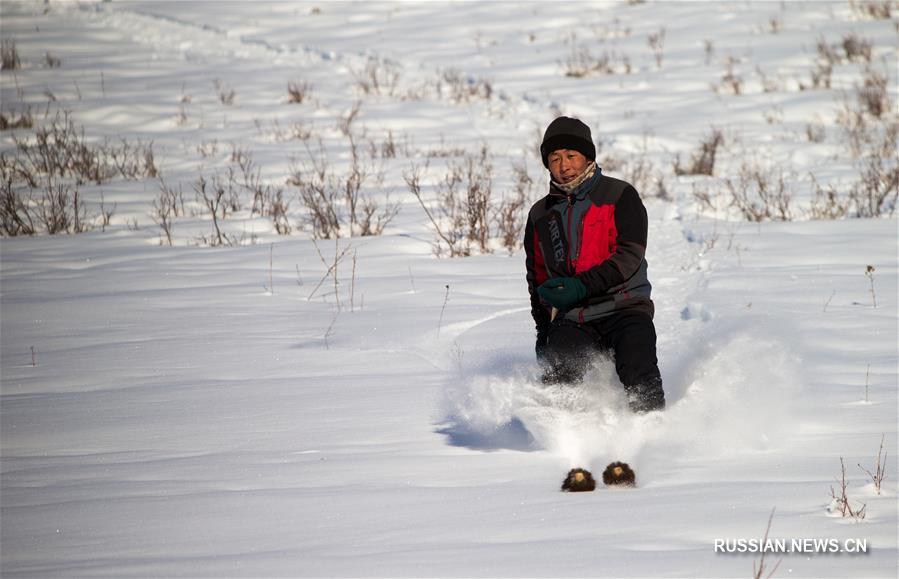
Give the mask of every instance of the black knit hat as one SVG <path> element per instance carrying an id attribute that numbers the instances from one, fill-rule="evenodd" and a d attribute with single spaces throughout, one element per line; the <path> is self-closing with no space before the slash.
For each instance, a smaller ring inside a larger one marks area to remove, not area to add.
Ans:
<path id="1" fill-rule="evenodd" d="M 591 161 L 595 161 L 596 150 L 592 140 L 590 128 L 578 119 L 562 116 L 552 121 L 546 129 L 540 149 L 543 165 L 548 168 L 548 157 L 554 150 L 567 149 L 578 151 Z"/>

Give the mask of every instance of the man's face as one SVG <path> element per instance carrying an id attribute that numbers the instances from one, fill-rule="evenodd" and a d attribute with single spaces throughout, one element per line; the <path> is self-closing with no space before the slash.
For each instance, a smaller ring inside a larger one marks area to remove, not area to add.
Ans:
<path id="1" fill-rule="evenodd" d="M 549 169 L 555 182 L 562 184 L 570 182 L 582 173 L 586 168 L 589 163 L 588 159 L 578 151 L 565 149 L 561 149 L 553 152 L 548 156 Z"/>

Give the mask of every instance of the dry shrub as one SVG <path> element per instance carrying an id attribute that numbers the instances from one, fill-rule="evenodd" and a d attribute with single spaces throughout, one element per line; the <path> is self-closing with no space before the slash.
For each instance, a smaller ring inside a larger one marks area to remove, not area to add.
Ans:
<path id="1" fill-rule="evenodd" d="M 831 62 L 820 60 L 816 60 L 810 73 L 811 81 L 811 85 L 807 86 L 803 83 L 799 83 L 800 90 L 805 90 L 809 88 L 814 89 L 830 89 L 833 70 L 833 66 Z"/>
<path id="2" fill-rule="evenodd" d="M 21 62 L 16 45 L 15 40 L 11 39 L 3 39 L 0 45 L 0 62 L 3 70 L 15 70 L 21 68 Z"/>
<path id="3" fill-rule="evenodd" d="M 652 185 L 660 183 L 660 177 L 656 176 L 655 166 L 644 152 L 635 155 L 629 156 L 622 168 L 624 179 L 634 186 L 637 190 L 645 194 L 649 194 Z"/>
<path id="4" fill-rule="evenodd" d="M 883 215 L 892 215 L 895 211 L 899 194 L 899 148 L 896 143 L 899 139 L 899 123 L 893 121 L 881 127 L 878 138 L 869 143 L 867 149 L 856 164 L 859 171 L 859 179 L 851 190 L 850 195 L 858 217 L 875 217 Z"/>
<path id="5" fill-rule="evenodd" d="M 713 86 L 714 91 L 738 96 L 742 94 L 744 79 L 735 70 L 735 65 L 739 60 L 729 55 L 725 62 L 725 70 L 718 85 Z"/>
<path id="6" fill-rule="evenodd" d="M 150 215 L 152 220 L 162 229 L 167 245 L 173 245 L 173 221 L 176 216 L 183 215 L 183 194 L 180 185 L 177 191 L 167 185 L 164 179 L 160 175 L 160 190 L 157 196 L 153 201 L 151 205 L 153 210 Z"/>
<path id="7" fill-rule="evenodd" d="M 810 73 L 811 84 L 799 83 L 800 90 L 815 89 L 830 89 L 834 67 L 846 63 L 861 63 L 866 65 L 870 64 L 872 55 L 872 44 L 870 40 L 858 37 L 855 33 L 851 33 L 842 37 L 842 41 L 837 43 L 829 43 L 822 35 L 816 42 L 816 54 Z"/>
<path id="8" fill-rule="evenodd" d="M 311 227 L 313 239 L 328 239 L 339 237 L 341 220 L 339 213 L 339 190 L 330 171 L 322 142 L 318 140 L 319 150 L 316 155 L 305 142 L 308 164 L 302 162 L 300 167 L 295 166 L 291 167 L 291 176 L 287 183 L 299 189 L 299 201 L 307 210 L 307 214 L 304 219 L 305 223 Z"/>
<path id="9" fill-rule="evenodd" d="M 408 139 L 408 135 L 405 135 L 403 144 L 398 144 L 392 130 L 388 130 L 386 135 L 379 144 L 374 140 L 369 140 L 369 156 L 373 159 L 379 157 L 383 159 L 389 159 L 396 158 L 401 151 L 406 156 L 410 156 Z"/>
<path id="10" fill-rule="evenodd" d="M 445 252 L 451 257 L 465 256 L 471 254 L 463 242 L 464 236 L 461 232 L 463 224 L 459 208 L 460 202 L 456 193 L 462 178 L 460 173 L 456 169 L 451 169 L 437 186 L 438 194 L 438 201 L 434 204 L 429 204 L 424 199 L 422 189 L 422 179 L 427 167 L 423 167 L 413 164 L 404 174 L 404 179 L 410 191 L 414 195 L 425 212 L 428 219 L 435 231 L 437 239 L 434 243 L 434 253 L 440 257 Z"/>
<path id="11" fill-rule="evenodd" d="M 219 143 L 217 139 L 213 139 L 211 140 L 205 140 L 200 142 L 200 144 L 196 145 L 195 149 L 198 155 L 204 159 L 211 159 L 218 155 L 219 147 Z"/>
<path id="12" fill-rule="evenodd" d="M 382 189 L 383 171 L 375 167 L 373 155 L 365 159 L 354 135 L 347 130 L 346 134 L 349 146 L 350 163 L 345 172 L 339 172 L 331 167 L 326 156 L 323 143 L 319 139 L 317 152 L 313 151 L 306 142 L 306 159 L 293 164 L 288 184 L 298 188 L 300 203 L 306 211 L 304 222 L 311 230 L 313 238 L 320 239 L 337 238 L 344 234 L 352 236 L 365 236 L 380 235 L 399 212 L 400 204 L 390 202 L 389 193 L 383 204 L 373 196 L 374 190 L 362 195 L 368 183 L 373 181 L 379 193 Z"/>
<path id="13" fill-rule="evenodd" d="M 488 100 L 492 97 L 493 91 L 492 83 L 485 79 L 468 76 L 457 69 L 452 68 L 442 71 L 437 82 L 437 92 L 442 98 L 445 93 L 447 98 L 455 103 L 467 103 L 477 100 Z"/>
<path id="14" fill-rule="evenodd" d="M 661 27 L 658 31 L 649 34 L 647 40 L 648 45 L 653 53 L 657 68 L 661 70 L 664 53 L 664 44 L 666 33 L 665 27 Z"/>
<path id="15" fill-rule="evenodd" d="M 43 196 L 37 204 L 38 219 L 48 234 L 52 235 L 62 233 L 81 233 L 91 229 L 84 204 L 80 196 L 79 189 L 68 183 L 54 183 L 49 189 L 45 191 Z"/>
<path id="16" fill-rule="evenodd" d="M 601 153 L 598 152 L 597 159 L 597 165 L 606 173 L 610 173 L 621 172 L 627 163 L 613 152 L 605 151 Z"/>
<path id="17" fill-rule="evenodd" d="M 876 130 L 876 123 L 871 121 L 860 103 L 850 101 L 848 97 L 844 92 L 839 101 L 840 107 L 837 114 L 837 123 L 848 146 L 848 151 L 853 159 L 857 159 L 861 157 L 871 141 Z"/>
<path id="18" fill-rule="evenodd" d="M 311 84 L 305 81 L 288 81 L 288 103 L 297 104 L 301 104 L 305 102 L 309 99 L 311 90 Z"/>
<path id="19" fill-rule="evenodd" d="M 138 139 L 135 143 L 121 137 L 119 147 L 112 146 L 105 148 L 109 163 L 114 167 L 117 175 L 129 180 L 138 180 L 142 178 L 156 178 L 159 173 L 155 160 L 155 156 L 152 142 L 145 145 Z"/>
<path id="20" fill-rule="evenodd" d="M 826 127 L 820 122 L 810 122 L 806 124 L 806 136 L 809 142 L 814 143 L 821 143 L 825 141 L 827 134 Z"/>
<path id="21" fill-rule="evenodd" d="M 20 178 L 34 188 L 42 179 L 73 178 L 79 185 L 88 182 L 100 184 L 114 176 L 114 169 L 108 161 L 108 155 L 103 147 L 89 143 L 85 138 L 83 128 L 77 128 L 69 112 L 65 111 L 61 115 L 58 111 L 54 118 L 47 124 L 35 128 L 31 138 L 22 138 L 14 135 L 13 140 L 16 145 L 15 168 Z"/>
<path id="22" fill-rule="evenodd" d="M 882 491 L 882 482 L 886 476 L 886 472 L 885 468 L 887 460 L 887 452 L 885 452 L 883 447 L 885 435 L 882 435 L 880 446 L 874 464 L 873 471 L 858 464 L 859 468 L 869 476 L 874 486 L 874 489 L 877 495 L 881 495 Z"/>
<path id="23" fill-rule="evenodd" d="M 202 235 L 199 240 L 201 243 L 212 246 L 237 245 L 237 239 L 222 231 L 220 223 L 228 218 L 229 212 L 239 210 L 240 205 L 234 170 L 230 168 L 226 175 L 215 174 L 209 179 L 200 173 L 193 185 L 197 201 L 208 211 L 213 223 L 214 235 L 209 237 Z"/>
<path id="24" fill-rule="evenodd" d="M 45 55 L 44 63 L 47 68 L 59 68 L 61 65 L 61 61 L 59 58 L 55 57 L 48 52 L 46 52 Z"/>
<path id="25" fill-rule="evenodd" d="M 816 47 L 817 55 L 812 64 L 812 68 L 810 72 L 811 84 L 809 87 L 800 81 L 799 85 L 801 90 L 812 89 L 830 89 L 832 80 L 833 68 L 842 61 L 837 47 L 828 43 L 824 37 L 820 37 L 816 43 Z"/>
<path id="26" fill-rule="evenodd" d="M 701 141 L 698 150 L 692 154 L 690 164 L 685 166 L 681 164 L 679 154 L 676 158 L 674 164 L 674 173 L 679 176 L 682 175 L 713 175 L 718 150 L 723 146 L 724 142 L 723 132 L 719 129 L 713 128 L 709 134 Z"/>
<path id="27" fill-rule="evenodd" d="M 861 17 L 879 20 L 887 20 L 891 18 L 893 11 L 896 7 L 896 0 L 850 0 L 850 5 L 855 13 Z"/>
<path id="28" fill-rule="evenodd" d="M 872 69 L 868 68 L 864 74 L 862 85 L 856 88 L 857 98 L 859 102 L 868 114 L 875 118 L 879 119 L 891 111 L 892 105 L 888 90 L 888 82 L 887 75 L 878 72 Z"/>
<path id="29" fill-rule="evenodd" d="M 858 37 L 854 32 L 843 36 L 841 46 L 844 52 L 846 59 L 850 62 L 857 62 L 870 63 L 872 55 L 872 44 L 870 40 Z"/>
<path id="30" fill-rule="evenodd" d="M 534 182 L 527 170 L 526 162 L 522 161 L 521 163 L 513 163 L 512 167 L 513 181 L 513 189 L 511 193 L 504 195 L 495 214 L 496 228 L 503 246 L 511 253 L 521 247 L 522 237 L 529 200 L 531 199 Z"/>
<path id="31" fill-rule="evenodd" d="M 863 218 L 893 215 L 899 200 L 899 121 L 887 111 L 871 104 L 871 95 L 862 89 L 856 90 L 856 99 L 852 102 L 845 93 L 841 99 L 837 122 L 857 173 L 857 180 L 840 193 L 832 184 L 822 187 L 812 175 L 814 196 L 810 208 L 810 217 L 817 219 L 835 219 L 850 215 Z"/>
<path id="32" fill-rule="evenodd" d="M 793 193 L 786 183 L 782 170 L 778 170 L 776 177 L 769 174 L 772 172 L 754 162 L 744 161 L 741 166 L 736 179 L 726 178 L 725 184 L 730 196 L 732 204 L 740 210 L 746 220 L 756 222 L 768 220 L 785 221 L 792 220 L 791 204 Z"/>
<path id="33" fill-rule="evenodd" d="M 31 204 L 30 200 L 17 191 L 14 184 L 14 176 L 9 166 L 6 156 L 0 156 L 0 226 L 4 235 L 10 236 L 25 235 L 32 235 L 36 233 L 37 227 L 34 217 L 30 209 Z"/>
<path id="34" fill-rule="evenodd" d="M 840 219 L 848 215 L 851 203 L 849 199 L 841 195 L 837 189 L 833 184 L 828 184 L 825 190 L 813 175 L 809 175 L 814 189 L 814 196 L 810 204 L 809 211 L 809 218 L 817 220 L 829 220 Z"/>
<path id="35" fill-rule="evenodd" d="M 594 55 L 587 46 L 580 46 L 572 42 L 571 52 L 562 65 L 564 74 L 568 77 L 579 78 L 595 75 L 631 74 L 632 70 L 629 56 L 613 51 L 604 50 L 600 55 Z"/>
<path id="36" fill-rule="evenodd" d="M 776 92 L 782 89 L 779 79 L 769 77 L 760 66 L 756 66 L 756 73 L 763 88 L 763 92 L 768 93 Z"/>
<path id="37" fill-rule="evenodd" d="M 122 137 L 119 146 L 113 146 L 106 143 L 91 143 L 86 139 L 83 127 L 77 127 L 68 111 L 58 112 L 46 125 L 35 127 L 31 138 L 24 138 L 14 135 L 12 139 L 16 146 L 13 164 L 17 177 L 35 188 L 42 178 L 73 178 L 78 185 L 90 182 L 100 184 L 116 176 L 134 180 L 145 177 L 155 177 L 158 171 L 155 164 L 152 143 L 146 145 L 137 140 L 135 144 Z"/>
<path id="38" fill-rule="evenodd" d="M 86 139 L 83 128 L 76 126 L 69 112 L 56 113 L 45 125 L 34 127 L 31 136 L 12 135 L 15 150 L 0 153 L 0 172 L 2 191 L 2 208 L 0 212 L 0 229 L 4 235 L 31 235 L 43 232 L 51 234 L 64 233 L 78 233 L 89 230 L 94 217 L 89 218 L 79 188 L 86 183 L 102 184 L 116 175 L 130 180 L 156 176 L 158 172 L 154 160 L 152 144 L 133 143 L 122 137 L 118 146 L 107 143 L 92 143 Z"/>
<path id="39" fill-rule="evenodd" d="M 282 127 L 279 120 L 275 119 L 271 122 L 271 128 L 267 131 L 261 127 L 261 123 L 257 124 L 259 132 L 277 142 L 284 142 L 296 140 L 303 141 L 309 140 L 313 136 L 313 131 L 308 124 L 302 121 L 296 121 L 291 123 L 286 127 Z"/>
<path id="40" fill-rule="evenodd" d="M 89 218 L 77 185 L 63 181 L 48 181 L 42 184 L 39 189 L 27 188 L 16 182 L 14 174 L 5 156 L 0 156 L 0 232 L 7 236 L 34 235 L 43 232 L 48 234 L 79 233 L 90 230 L 92 218 Z"/>
<path id="41" fill-rule="evenodd" d="M 694 200 L 699 206 L 701 211 L 713 213 L 717 214 L 718 209 L 717 202 L 718 196 L 712 194 L 712 192 L 707 186 L 703 186 L 695 182 L 691 183 L 691 194 Z"/>
<path id="42" fill-rule="evenodd" d="M 866 515 L 866 504 L 860 503 L 860 507 L 853 508 L 847 493 L 847 489 L 848 485 L 846 477 L 845 467 L 842 456 L 840 457 L 841 469 L 840 490 L 839 495 L 832 486 L 830 490 L 832 500 L 829 509 L 832 512 L 839 512 L 842 517 L 846 517 L 858 520 L 864 519 Z"/>
<path id="43" fill-rule="evenodd" d="M 12 112 L 8 114 L 0 112 L 0 131 L 21 129 L 22 128 L 33 128 L 34 124 L 34 120 L 30 108 L 25 108 L 27 109 L 17 115 Z"/>
<path id="44" fill-rule="evenodd" d="M 524 165 L 513 165 L 513 191 L 494 201 L 492 187 L 494 167 L 487 145 L 482 145 L 479 151 L 466 153 L 460 161 L 450 161 L 443 176 L 433 184 L 436 194 L 434 202 L 425 201 L 423 191 L 423 178 L 427 168 L 413 164 L 404 174 L 407 185 L 425 212 L 435 232 L 434 251 L 436 255 L 454 257 L 468 256 L 475 252 L 488 253 L 493 251 L 492 240 L 497 240 L 510 251 L 519 247 L 524 218 L 533 183 Z"/>
<path id="45" fill-rule="evenodd" d="M 235 90 L 219 79 L 215 79 L 213 82 L 216 93 L 219 100 L 223 105 L 230 106 L 234 104 L 236 96 Z"/>
<path id="46" fill-rule="evenodd" d="M 266 182 L 262 176 L 262 169 L 253 159 L 252 153 L 235 146 L 231 152 L 230 163 L 222 170 L 205 176 L 201 171 L 192 184 L 197 203 L 206 210 L 213 223 L 213 234 L 200 236 L 199 242 L 213 246 L 238 244 L 240 239 L 223 231 L 220 223 L 244 208 L 248 198 L 251 216 L 269 217 L 278 235 L 289 235 L 292 230 L 288 216 L 290 201 L 284 194 L 284 189 Z M 153 203 L 152 218 L 163 231 L 167 243 L 171 245 L 174 219 L 185 214 L 183 193 L 180 182 L 175 190 L 160 176 L 159 194 Z M 206 142 L 202 149 L 207 155 L 218 150 L 218 141 Z"/>
<path id="47" fill-rule="evenodd" d="M 287 214 L 290 206 L 290 201 L 284 197 L 284 189 L 263 181 L 261 167 L 256 164 L 251 154 L 243 149 L 235 148 L 232 153 L 232 163 L 237 164 L 239 176 L 238 183 L 252 199 L 251 206 L 251 215 L 258 215 L 270 218 L 276 231 L 279 235 L 289 235 L 292 230 Z"/>
<path id="48" fill-rule="evenodd" d="M 401 75 L 399 65 L 392 61 L 380 58 L 371 57 L 358 69 L 350 68 L 350 72 L 354 78 L 358 89 L 365 95 L 373 95 L 396 96 Z"/>
<path id="49" fill-rule="evenodd" d="M 465 170 L 466 184 L 464 205 L 466 217 L 467 239 L 470 244 L 475 244 L 483 252 L 489 251 L 488 242 L 490 235 L 490 216 L 492 189 L 492 176 L 493 168 L 487 146 L 483 145 L 478 155 L 466 155 L 465 160 Z"/>
<path id="50" fill-rule="evenodd" d="M 849 195 L 857 217 L 872 217 L 894 214 L 899 196 L 899 126 L 899 121 L 892 112 L 892 104 L 884 85 L 884 76 L 868 69 L 863 84 L 857 88 L 854 102 L 845 93 L 841 98 L 837 121 L 854 162 L 860 179 L 852 186 Z"/>

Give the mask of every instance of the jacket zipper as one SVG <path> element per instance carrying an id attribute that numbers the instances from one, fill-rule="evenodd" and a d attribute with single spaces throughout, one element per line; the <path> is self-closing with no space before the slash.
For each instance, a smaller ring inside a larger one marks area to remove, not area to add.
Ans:
<path id="1" fill-rule="evenodd" d="M 578 229 L 579 233 L 578 237 L 579 241 L 575 258 L 576 261 L 579 261 L 580 251 L 583 245 L 584 231 L 584 224 L 586 216 L 590 209 L 589 205 L 582 215 L 578 224 Z"/>
<path id="2" fill-rule="evenodd" d="M 569 242 L 570 243 L 572 239 L 571 231 L 573 208 L 574 203 L 573 200 L 573 195 L 569 194 L 567 197 L 568 204 L 567 217 L 567 234 Z M 569 245 L 569 250 L 567 258 L 568 260 L 568 267 L 570 275 L 574 275 L 576 271 L 576 268 L 572 259 L 572 249 Z M 579 254 L 581 240 L 578 237 L 578 246 L 575 250 L 575 254 Z"/>
<path id="3" fill-rule="evenodd" d="M 579 218 L 578 227 L 577 247 L 572 250 L 569 246 L 568 264 L 569 270 L 572 276 L 576 273 L 576 264 L 579 259 L 580 251 L 583 244 L 583 234 L 584 220 L 586 213 Z M 573 241 L 571 236 L 573 208 L 575 200 L 574 196 L 569 194 L 567 197 L 568 206 L 567 227 L 567 235 L 569 242 Z"/>

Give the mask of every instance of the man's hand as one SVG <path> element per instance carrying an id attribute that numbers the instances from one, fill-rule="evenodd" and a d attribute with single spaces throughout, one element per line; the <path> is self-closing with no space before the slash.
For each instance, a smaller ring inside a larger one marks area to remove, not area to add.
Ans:
<path id="1" fill-rule="evenodd" d="M 538 287 L 537 291 L 541 298 L 546 302 L 564 312 L 587 296 L 587 289 L 579 279 L 571 277 L 556 277 L 548 280 Z"/>

